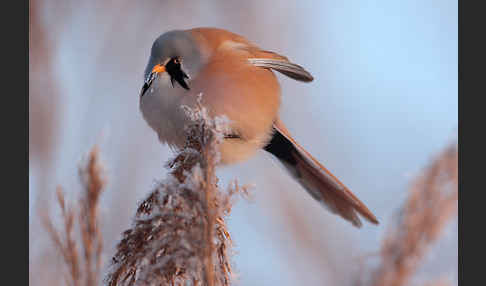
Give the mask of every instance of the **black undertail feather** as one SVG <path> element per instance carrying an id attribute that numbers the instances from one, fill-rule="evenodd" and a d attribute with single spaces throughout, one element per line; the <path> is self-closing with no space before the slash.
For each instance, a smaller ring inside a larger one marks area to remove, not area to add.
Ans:
<path id="1" fill-rule="evenodd" d="M 288 164 L 295 166 L 297 162 L 294 155 L 294 148 L 288 139 L 284 137 L 281 133 L 274 130 L 273 136 L 271 140 L 264 148 L 264 150 L 272 154 L 280 160 Z"/>

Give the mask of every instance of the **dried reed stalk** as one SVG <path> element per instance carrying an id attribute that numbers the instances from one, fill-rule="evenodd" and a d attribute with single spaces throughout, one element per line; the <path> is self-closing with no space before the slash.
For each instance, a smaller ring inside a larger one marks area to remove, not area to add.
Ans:
<path id="1" fill-rule="evenodd" d="M 457 148 L 454 144 L 442 152 L 439 156 L 416 180 L 410 189 L 409 197 L 400 211 L 398 218 L 389 229 L 382 243 L 381 251 L 381 264 L 372 274 L 370 285 L 385 286 L 397 286 L 406 285 L 418 267 L 420 262 L 433 242 L 439 237 L 443 228 L 449 220 L 457 215 L 458 183 L 458 153 Z"/>
<path id="2" fill-rule="evenodd" d="M 66 205 L 62 188 L 58 186 L 57 193 L 58 203 L 61 209 L 61 214 L 63 221 L 63 227 L 62 231 L 57 231 L 47 214 L 43 216 L 43 222 L 48 232 L 56 247 L 60 252 L 69 271 L 69 276 L 66 281 L 68 285 L 83 285 L 90 286 L 99 285 L 100 279 L 101 259 L 103 246 L 101 233 L 99 227 L 98 208 L 99 198 L 104 188 L 105 184 L 102 167 L 99 161 L 99 149 L 95 146 L 89 154 L 87 163 L 84 168 L 80 168 L 79 172 L 83 187 L 83 193 L 78 206 L 79 210 L 78 217 L 81 238 L 76 239 L 75 233 L 75 225 L 76 209 L 67 207 Z M 81 247 L 84 256 L 79 255 L 79 247 Z"/>
<path id="3" fill-rule="evenodd" d="M 178 154 L 175 159 L 167 164 L 171 171 L 167 179 L 159 183 L 146 199 L 139 205 L 132 227 L 124 232 L 122 240 L 117 244 L 117 251 L 112 260 L 112 268 L 106 280 L 109 285 L 229 285 L 232 277 L 229 250 L 231 246 L 231 239 L 226 227 L 224 218 L 231 210 L 231 196 L 240 190 L 235 186 L 232 192 L 225 194 L 218 189 L 214 169 L 219 157 L 216 147 L 222 139 L 222 130 L 224 123 L 219 118 L 211 119 L 204 108 L 198 104 L 196 110 L 186 110 L 193 117 L 192 124 L 188 126 L 186 146 Z"/>
<path id="4" fill-rule="evenodd" d="M 95 146 L 90 153 L 89 159 L 86 169 L 81 169 L 79 174 L 85 191 L 81 200 L 80 205 L 79 219 L 83 244 L 85 265 L 86 281 L 86 285 L 97 285 L 100 277 L 101 261 L 103 246 L 102 236 L 99 228 L 98 217 L 98 207 L 100 195 L 105 185 L 105 179 L 102 175 L 103 171 L 98 159 L 99 149 Z"/>

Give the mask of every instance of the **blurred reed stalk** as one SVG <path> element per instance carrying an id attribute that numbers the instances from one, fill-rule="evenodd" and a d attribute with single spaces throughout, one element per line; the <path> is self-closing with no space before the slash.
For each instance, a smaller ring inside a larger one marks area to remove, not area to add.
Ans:
<path id="1" fill-rule="evenodd" d="M 95 145 L 90 152 L 88 157 L 87 164 L 79 169 L 79 174 L 83 188 L 82 196 L 76 208 L 67 206 L 61 186 L 57 188 L 57 197 L 63 223 L 63 230 L 57 230 L 46 213 L 42 213 L 43 223 L 55 245 L 56 249 L 61 253 L 65 263 L 69 270 L 69 274 L 66 280 L 67 284 L 76 286 L 81 285 L 92 286 L 99 285 L 100 279 L 101 260 L 103 247 L 103 241 L 99 226 L 98 208 L 100 196 L 104 188 L 106 182 L 103 173 L 103 168 L 99 161 L 99 150 Z M 75 232 L 75 223 L 76 213 L 78 218 L 79 232 Z M 80 235 L 79 239 L 76 234 Z"/>
<path id="2" fill-rule="evenodd" d="M 186 108 L 186 112 L 193 118 L 192 123 L 187 129 L 187 144 L 167 166 L 171 170 L 168 178 L 157 184 L 151 193 L 139 206 L 134 219 L 132 227 L 124 232 L 122 240 L 118 243 L 116 253 L 113 258 L 110 272 L 106 279 L 107 285 L 230 285 L 232 274 L 229 251 L 232 243 L 224 219 L 231 210 L 233 194 L 243 191 L 236 183 L 227 194 L 218 189 L 214 168 L 220 157 L 215 147 L 223 140 L 223 133 L 226 123 L 219 118 L 210 119 L 205 108 L 198 105 L 195 110 Z"/>
<path id="3" fill-rule="evenodd" d="M 417 269 L 421 260 L 431 246 L 440 236 L 448 221 L 457 215 L 458 185 L 458 153 L 456 144 L 445 149 L 420 175 L 415 181 L 409 190 L 409 197 L 398 213 L 398 219 L 391 224 L 383 241 L 380 252 L 381 263 L 371 274 L 371 285 L 380 286 L 399 286 L 406 285 L 411 279 L 413 274 Z M 448 285 L 444 280 L 438 280 L 428 285 Z"/>

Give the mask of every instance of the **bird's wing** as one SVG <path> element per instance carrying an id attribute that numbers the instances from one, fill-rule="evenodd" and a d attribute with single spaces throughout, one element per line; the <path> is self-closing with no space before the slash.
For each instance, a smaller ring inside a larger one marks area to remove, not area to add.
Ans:
<path id="1" fill-rule="evenodd" d="M 208 50 L 221 52 L 234 51 L 244 51 L 249 62 L 254 65 L 260 67 L 275 70 L 293 79 L 305 82 L 309 82 L 313 80 L 312 75 L 302 67 L 289 61 L 288 58 L 277 53 L 270 51 L 260 49 L 257 45 L 249 41 L 245 38 L 241 36 L 222 29 L 206 27 L 190 29 L 189 31 L 198 38 L 202 37 L 201 43 L 206 46 Z"/>
<path id="2" fill-rule="evenodd" d="M 256 48 L 251 51 L 253 56 L 247 60 L 252 64 L 259 67 L 267 68 L 275 70 L 291 78 L 296 80 L 305 82 L 309 82 L 313 80 L 313 76 L 301 66 L 296 64 L 289 61 L 288 58 L 277 53 Z"/>

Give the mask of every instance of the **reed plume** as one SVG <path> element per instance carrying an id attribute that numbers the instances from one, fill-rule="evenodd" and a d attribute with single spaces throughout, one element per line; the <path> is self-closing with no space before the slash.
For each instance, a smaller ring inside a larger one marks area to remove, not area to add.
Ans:
<path id="1" fill-rule="evenodd" d="M 447 222 L 457 215 L 458 185 L 458 152 L 455 144 L 445 149 L 421 174 L 414 182 L 410 188 L 408 198 L 400 210 L 396 221 L 391 224 L 382 242 L 380 253 L 381 263 L 372 273 L 369 285 L 384 286 L 398 286 L 407 285 L 420 264 L 421 259 L 425 256 L 430 247 L 440 236 Z M 439 280 L 431 284 L 440 285 L 445 285 L 445 281 Z"/>
<path id="2" fill-rule="evenodd" d="M 187 139 L 185 147 L 166 165 L 170 170 L 168 177 L 163 181 L 157 184 L 150 194 L 139 206 L 136 212 L 132 227 L 124 232 L 122 240 L 118 243 L 116 253 L 113 258 L 111 270 L 105 282 L 110 285 L 230 285 L 232 278 L 230 255 L 231 240 L 224 219 L 231 209 L 233 194 L 243 191 L 236 185 L 226 194 L 218 189 L 214 168 L 219 159 L 217 148 L 223 137 L 225 122 L 222 118 L 210 118 L 205 108 L 198 104 L 195 110 L 185 109 L 192 118 L 192 123 L 187 129 Z"/>
<path id="3" fill-rule="evenodd" d="M 68 206 L 65 200 L 64 194 L 61 187 L 57 187 L 57 196 L 58 204 L 61 210 L 62 224 L 62 230 L 57 230 L 46 213 L 41 214 L 43 218 L 44 225 L 53 241 L 56 248 L 61 254 L 69 273 L 66 278 L 66 284 L 76 286 L 83 285 L 90 286 L 99 285 L 100 279 L 100 272 L 102 261 L 103 242 L 99 224 L 98 208 L 100 196 L 104 189 L 106 182 L 103 172 L 103 167 L 100 162 L 99 157 L 99 150 L 96 146 L 90 151 L 87 162 L 84 166 L 79 169 L 79 174 L 83 188 L 82 195 L 76 208 Z M 75 232 L 76 221 L 78 224 L 79 232 Z"/>

